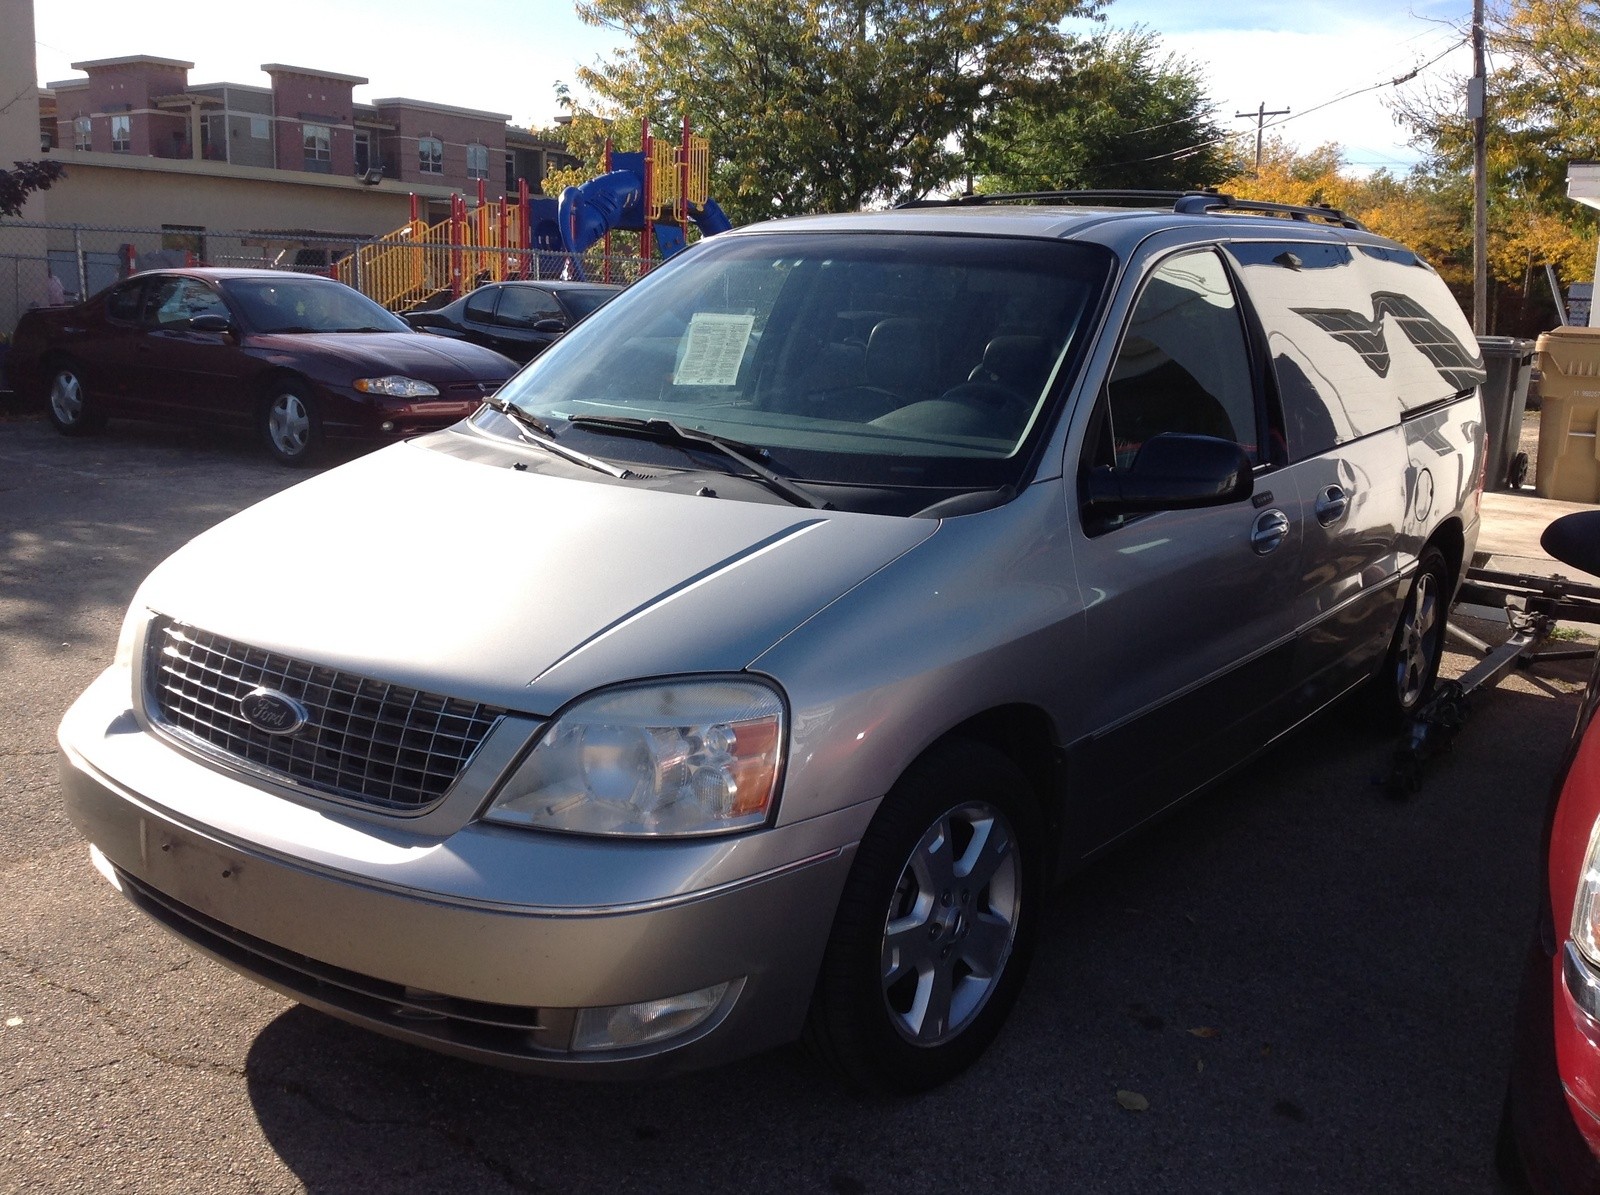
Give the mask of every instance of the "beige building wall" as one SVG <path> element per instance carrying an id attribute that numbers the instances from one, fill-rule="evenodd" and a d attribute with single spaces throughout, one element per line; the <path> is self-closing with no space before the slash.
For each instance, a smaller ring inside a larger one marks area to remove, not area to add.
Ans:
<path id="1" fill-rule="evenodd" d="M 164 225 L 185 225 L 219 231 L 299 229 L 361 237 L 380 235 L 398 228 L 409 220 L 411 189 L 394 184 L 365 185 L 350 177 L 310 175 L 179 159 L 158 159 L 66 150 L 57 155 L 68 167 L 68 177 L 52 189 L 50 222 L 98 227 L 158 228 Z"/>
<path id="2" fill-rule="evenodd" d="M 35 32 L 32 0 L 0 0 L 0 105 L 0 168 L 8 169 L 17 160 L 35 160 L 41 157 L 40 119 L 34 51 Z M 45 301 L 47 278 L 43 261 L 8 257 L 0 252 L 0 335 L 9 335 L 23 309 Z M 21 218 L 40 222 L 50 218 L 49 193 L 37 193 L 29 199 Z"/>

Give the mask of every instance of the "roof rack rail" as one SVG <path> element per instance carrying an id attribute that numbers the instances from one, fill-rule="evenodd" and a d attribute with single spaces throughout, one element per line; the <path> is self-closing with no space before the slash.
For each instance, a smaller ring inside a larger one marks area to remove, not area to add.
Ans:
<path id="1" fill-rule="evenodd" d="M 897 205 L 902 208 L 942 206 L 961 206 L 1029 202 L 1081 203 L 1152 207 L 1171 206 L 1172 211 L 1183 214 L 1205 214 L 1223 211 L 1284 216 L 1300 221 L 1318 220 L 1353 230 L 1366 230 L 1360 221 L 1329 205 L 1297 205 L 1238 198 L 1212 189 L 1186 190 L 1099 189 L 1095 190 L 1057 190 L 988 194 L 969 193 L 944 199 L 913 200 Z"/>
<path id="2" fill-rule="evenodd" d="M 1347 229 L 1365 231 L 1365 225 L 1341 210 L 1325 204 L 1299 205 L 1238 198 L 1211 190 L 1187 193 L 1175 203 L 1174 210 L 1181 213 L 1202 214 L 1220 210 L 1287 216 L 1297 221 L 1321 220 Z"/>

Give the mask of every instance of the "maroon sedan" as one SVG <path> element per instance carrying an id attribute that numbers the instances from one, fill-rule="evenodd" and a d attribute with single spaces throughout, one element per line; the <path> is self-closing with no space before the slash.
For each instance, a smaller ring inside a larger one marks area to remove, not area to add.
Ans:
<path id="1" fill-rule="evenodd" d="M 191 269 L 153 271 L 134 276 L 73 307 L 29 311 L 18 324 L 8 365 L 19 389 L 46 397 L 50 420 L 66 435 L 97 431 L 109 416 L 199 422 L 256 429 L 279 461 L 296 466 L 311 461 L 326 438 L 391 440 L 449 425 L 469 414 L 518 368 L 510 359 L 480 346 L 420 334 L 359 292 L 327 278 L 267 270 Z"/>
<path id="2" fill-rule="evenodd" d="M 1501 1173 L 1513 1188 L 1544 1193 L 1600 1193 L 1600 718 L 1600 663 L 1593 670 L 1549 813 L 1538 929 L 1529 957 L 1517 1014 L 1513 1064 L 1498 1157 Z M 1559 561 L 1591 574 L 1600 574 L 1600 510 L 1571 514 L 1551 523 L 1540 542 Z"/>

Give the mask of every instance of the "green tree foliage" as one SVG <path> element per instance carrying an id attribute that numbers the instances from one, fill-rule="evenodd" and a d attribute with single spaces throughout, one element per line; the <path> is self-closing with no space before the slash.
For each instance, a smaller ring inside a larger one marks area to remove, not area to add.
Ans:
<path id="1" fill-rule="evenodd" d="M 871 203 L 924 196 L 966 175 L 965 147 L 974 145 L 1006 103 L 1040 78 L 1060 75 L 1075 43 L 1059 27 L 1064 17 L 1093 15 L 1105 0 L 640 0 L 578 0 L 583 20 L 625 33 L 630 43 L 606 62 L 580 70 L 579 81 L 597 97 L 621 134 L 643 114 L 672 129 L 684 114 L 711 142 L 716 159 L 713 194 L 736 222 L 811 211 L 849 210 Z"/>
<path id="2" fill-rule="evenodd" d="M 1199 67 L 1174 55 L 1163 55 L 1157 35 L 1143 27 L 1103 32 L 1057 63 L 1057 70 L 1035 80 L 1012 101 L 997 110 L 984 137 L 978 165 L 982 177 L 977 189 L 990 192 L 1085 188 L 1183 188 L 1213 185 L 1230 173 L 1231 157 L 1212 118 Z"/>
<path id="3" fill-rule="evenodd" d="M 0 170 L 0 217 L 11 218 L 19 216 L 27 199 L 33 192 L 49 189 L 52 183 L 65 176 L 65 170 L 62 164 L 56 161 L 16 161 L 12 171 Z"/>
<path id="4" fill-rule="evenodd" d="M 1567 280 L 1590 277 L 1594 264 L 1595 213 L 1566 199 L 1566 171 L 1570 162 L 1600 158 L 1600 4 L 1592 0 L 1509 0 L 1492 8 L 1486 27 L 1489 53 L 1487 158 L 1489 196 L 1489 266 L 1492 277 L 1509 283 L 1526 278 L 1530 268 L 1549 263 Z M 1465 79 L 1455 76 L 1396 105 L 1396 112 L 1430 154 L 1424 168 L 1440 193 L 1458 196 L 1469 206 L 1473 131 L 1464 107 Z M 1470 229 L 1470 206 L 1463 211 L 1462 229 Z"/>

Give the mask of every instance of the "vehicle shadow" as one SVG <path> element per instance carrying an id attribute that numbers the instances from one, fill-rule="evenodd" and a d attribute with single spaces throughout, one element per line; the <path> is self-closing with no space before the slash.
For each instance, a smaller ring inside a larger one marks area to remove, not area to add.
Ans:
<path id="1" fill-rule="evenodd" d="M 909 1100 L 880 1100 L 846 1094 L 797 1046 L 718 1070 L 646 1084 L 573 1083 L 476 1067 L 368 1034 L 300 1007 L 281 1014 L 256 1037 L 247 1059 L 248 1092 L 265 1138 L 308 1191 L 417 1191 L 1083 1191 L 1244 1192 L 1493 1191 L 1490 1164 L 1520 965 L 1532 929 L 1544 795 L 1568 732 L 1586 666 L 1566 663 L 1539 670 L 1547 691 L 1517 678 L 1484 695 L 1454 749 L 1431 764 L 1420 792 L 1395 801 L 1382 788 L 1393 744 L 1348 707 L 1317 718 L 1226 781 L 1080 874 L 1051 898 L 1031 979 L 1005 1032 L 974 1069 L 946 1087 Z"/>

